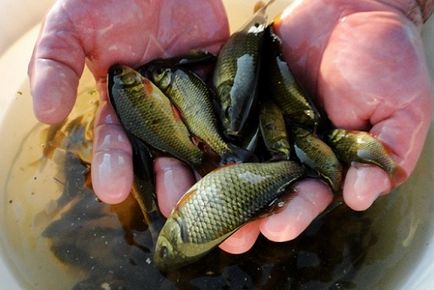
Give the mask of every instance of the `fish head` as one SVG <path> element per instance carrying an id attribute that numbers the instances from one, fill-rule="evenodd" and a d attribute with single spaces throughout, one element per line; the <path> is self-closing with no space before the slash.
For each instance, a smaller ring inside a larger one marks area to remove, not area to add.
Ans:
<path id="1" fill-rule="evenodd" d="M 156 245 L 154 256 L 154 261 L 159 268 L 163 271 L 170 269 L 179 267 L 184 264 L 184 259 L 183 255 L 179 250 L 179 245 L 182 243 L 181 226 L 173 216 L 170 216 L 167 220 L 162 229 L 157 240 Z"/>
<path id="2" fill-rule="evenodd" d="M 331 143 L 335 143 L 338 142 L 344 138 L 346 134 L 346 131 L 342 129 L 334 129 L 326 136 L 326 140 Z"/>
<path id="3" fill-rule="evenodd" d="M 144 78 L 134 69 L 124 65 L 115 64 L 111 66 L 109 70 L 107 75 L 108 93 L 111 104 L 116 112 L 118 113 L 118 108 L 119 103 L 123 101 L 122 96 L 125 92 L 130 91 L 136 91 L 140 90 L 143 86 Z"/>
<path id="4" fill-rule="evenodd" d="M 172 69 L 166 67 L 160 66 L 152 66 L 148 68 L 148 70 L 152 79 L 154 83 L 158 85 L 159 88 L 163 90 L 167 89 L 170 85 L 172 81 L 172 77 L 173 73 L 172 74 Z"/>
<path id="5" fill-rule="evenodd" d="M 116 65 L 111 66 L 108 72 L 108 82 L 110 87 L 110 83 L 113 86 L 127 87 L 135 86 L 138 84 L 142 83 L 142 76 L 135 70 L 134 69 L 127 66 L 123 65 L 116 64 Z"/>

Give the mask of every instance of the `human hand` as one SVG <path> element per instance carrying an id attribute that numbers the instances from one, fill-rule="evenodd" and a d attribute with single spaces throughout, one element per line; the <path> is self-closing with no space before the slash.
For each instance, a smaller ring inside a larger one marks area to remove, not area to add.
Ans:
<path id="1" fill-rule="evenodd" d="M 94 0 L 81 1 L 75 0 L 57 1 L 45 19 L 30 62 L 28 70 L 36 117 L 42 122 L 52 124 L 62 121 L 72 109 L 76 98 L 78 82 L 86 63 L 94 75 L 101 98 L 101 103 L 95 123 L 95 128 L 92 165 L 92 184 L 96 193 L 101 200 L 108 203 L 118 203 L 124 200 L 129 193 L 133 179 L 131 146 L 112 108 L 107 100 L 106 77 L 108 68 L 115 63 L 119 63 L 136 66 L 158 57 L 168 57 L 186 53 L 192 49 L 201 48 L 215 53 L 228 35 L 228 25 L 224 9 L 220 0 L 206 0 L 202 1 L 186 0 L 181 1 L 171 0 L 149 1 L 132 0 L 116 1 Z M 182 184 L 190 184 L 192 180 L 191 174 L 181 171 L 176 179 Z M 164 159 L 160 162 L 156 162 L 156 172 L 165 172 L 166 164 L 171 161 Z"/>
<path id="2" fill-rule="evenodd" d="M 420 37 L 421 16 L 416 1 L 410 0 L 391 1 L 315 0 L 304 0 L 287 9 L 276 24 L 276 33 L 282 38 L 284 53 L 296 77 L 312 95 L 318 96 L 319 101 L 336 127 L 348 129 L 368 130 L 391 149 L 391 155 L 403 170 L 406 178 L 413 171 L 422 149 L 432 116 L 432 89 Z M 298 182 L 292 198 L 280 213 L 248 223 L 219 246 L 230 253 L 241 253 L 247 251 L 254 243 L 260 232 L 272 241 L 287 241 L 296 237 L 332 202 L 332 193 L 324 183 L 313 179 Z M 376 166 L 355 164 L 348 169 L 343 188 L 343 196 L 346 204 L 355 210 L 366 210 L 379 196 L 387 193 L 401 182 L 394 183 L 385 172 Z M 157 188 L 170 190 L 159 190 L 159 203 L 163 213 L 167 216 L 189 184 L 176 185 L 178 179 L 173 177 L 175 172 L 187 174 L 187 170 L 179 170 L 179 163 L 170 160 L 172 170 L 165 174 L 160 174 L 157 183 Z M 431 6 L 431 10 L 433 1 L 424 3 Z"/>

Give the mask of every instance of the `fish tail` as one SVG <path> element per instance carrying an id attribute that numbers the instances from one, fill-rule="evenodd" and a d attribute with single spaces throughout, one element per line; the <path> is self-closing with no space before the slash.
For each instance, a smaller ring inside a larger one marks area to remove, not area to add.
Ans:
<path id="1" fill-rule="evenodd" d="M 389 174 L 390 178 L 393 186 L 395 187 L 399 185 L 405 181 L 407 179 L 408 175 L 407 173 L 401 166 L 397 165 L 396 166 Z"/>

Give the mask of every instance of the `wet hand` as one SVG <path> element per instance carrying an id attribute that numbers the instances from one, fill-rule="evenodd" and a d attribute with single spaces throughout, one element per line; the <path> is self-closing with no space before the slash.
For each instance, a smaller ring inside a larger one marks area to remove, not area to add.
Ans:
<path id="1" fill-rule="evenodd" d="M 411 174 L 420 155 L 432 116 L 432 90 L 420 36 L 422 17 L 416 1 L 363 1 L 341 0 L 329 2 L 323 0 L 299 1 L 285 11 L 276 26 L 277 32 L 284 42 L 284 53 L 294 73 L 311 95 L 318 96 L 319 101 L 336 127 L 369 131 L 388 147 L 394 160 L 401 166 L 407 177 Z M 260 233 L 273 241 L 288 241 L 298 236 L 330 203 L 333 197 L 329 187 L 318 180 L 309 179 L 298 183 L 295 187 L 295 193 L 282 211 L 269 217 L 249 223 L 219 246 L 230 253 L 243 253 L 251 247 Z M 375 166 L 354 164 L 347 173 L 344 184 L 343 195 L 346 204 L 354 210 L 365 210 L 380 196 L 388 193 L 406 178 L 394 183 L 385 172 Z M 157 179 L 160 207 L 166 216 L 190 184 L 181 182 L 174 178 L 176 172 L 193 181 L 191 173 L 176 160 L 167 159 L 162 161 L 164 169 Z"/>
<path id="2" fill-rule="evenodd" d="M 181 1 L 170 0 L 152 1 L 129 0 L 119 1 L 90 0 L 86 1 L 67 0 L 57 1 L 44 20 L 29 66 L 29 74 L 35 114 L 40 121 L 51 124 L 61 122 L 71 111 L 76 98 L 78 82 L 86 64 L 94 75 L 101 98 L 101 103 L 95 124 L 95 135 L 92 165 L 92 182 L 94 190 L 100 199 L 108 203 L 117 203 L 123 201 L 129 193 L 133 179 L 131 153 L 131 146 L 110 105 L 107 101 L 106 76 L 108 68 L 115 63 L 119 63 L 136 66 L 158 57 L 168 57 L 188 52 L 191 48 L 204 48 L 214 53 L 228 36 L 228 24 L 222 3 L 218 0 L 209 0 L 198 2 L 193 0 Z"/>

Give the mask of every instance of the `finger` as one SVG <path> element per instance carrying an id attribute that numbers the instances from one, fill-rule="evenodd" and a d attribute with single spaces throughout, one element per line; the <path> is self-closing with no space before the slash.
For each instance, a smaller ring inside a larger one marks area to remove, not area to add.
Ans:
<path id="1" fill-rule="evenodd" d="M 328 186 L 324 183 L 318 180 L 312 179 L 307 179 L 302 181 L 295 186 L 295 191 L 294 195 L 283 210 L 260 221 L 260 232 L 271 241 L 280 242 L 291 240 L 295 238 L 304 231 L 315 218 L 331 203 L 333 196 Z"/>
<path id="2" fill-rule="evenodd" d="M 358 165 L 352 165 L 348 171 L 344 182 L 343 195 L 345 203 L 354 210 L 363 211 L 370 207 L 375 200 L 381 195 L 388 193 L 392 188 L 391 182 L 387 173 L 377 166 L 357 164 Z"/>
<path id="3" fill-rule="evenodd" d="M 260 232 L 259 229 L 260 220 L 256 220 L 245 225 L 238 230 L 222 243 L 219 245 L 220 249 L 232 254 L 240 254 L 246 252 L 251 249 L 259 235 Z"/>
<path id="4" fill-rule="evenodd" d="M 132 151 L 130 143 L 113 110 L 107 102 L 103 102 L 99 109 L 95 123 L 95 133 L 91 171 L 93 188 L 98 197 L 104 202 L 111 204 L 119 203 L 126 199 L 130 191 L 133 180 Z"/>
<path id="5" fill-rule="evenodd" d="M 168 157 L 160 157 L 155 160 L 154 165 L 154 170 L 156 174 L 156 187 L 158 203 L 161 212 L 164 216 L 168 217 L 180 198 L 192 185 L 195 181 L 193 174 L 190 168 L 182 162 L 174 158 Z"/>
<path id="6" fill-rule="evenodd" d="M 366 209 L 377 197 L 402 183 L 412 172 L 421 153 L 432 116 L 432 88 L 418 31 L 409 20 L 399 15 L 388 13 L 374 13 L 369 15 L 370 21 L 366 21 L 366 15 L 362 13 L 347 17 L 345 22 L 341 22 L 330 37 L 329 45 L 325 51 L 319 78 L 320 88 L 329 117 L 337 127 L 352 129 L 371 128 L 370 133 L 381 141 L 387 148 L 399 167 L 391 177 L 374 166 L 351 167 L 344 184 L 344 198 L 348 205 L 356 210 Z"/>
<path id="7" fill-rule="evenodd" d="M 63 120 L 70 112 L 74 104 L 77 92 L 78 82 L 84 67 L 85 55 L 78 39 L 74 33 L 74 29 L 62 9 L 62 1 L 58 1 L 47 16 L 43 25 L 30 61 L 28 71 L 35 115 L 41 121 L 47 123 L 57 123 Z"/>

